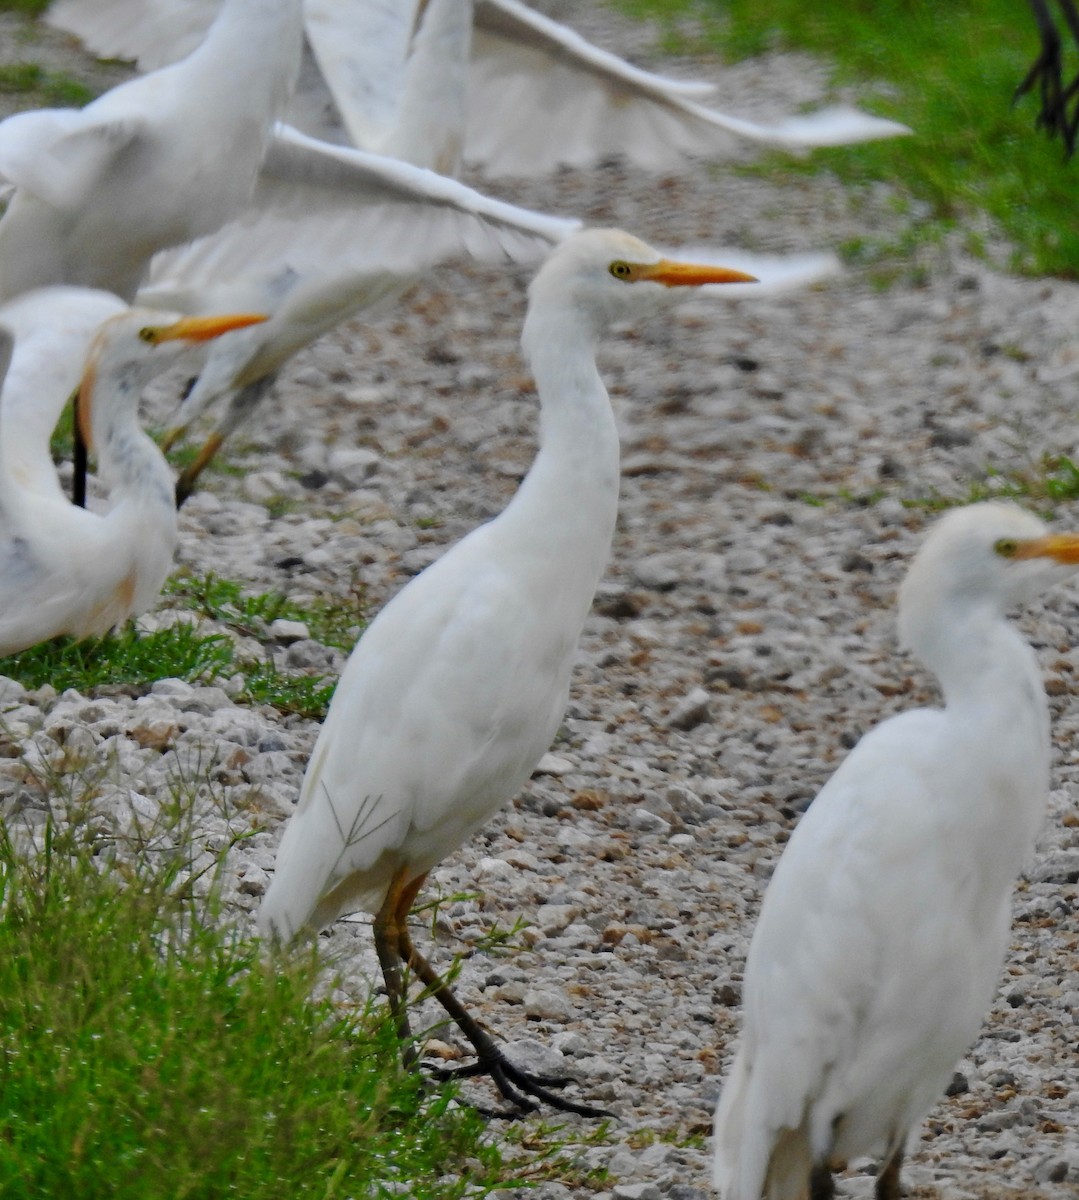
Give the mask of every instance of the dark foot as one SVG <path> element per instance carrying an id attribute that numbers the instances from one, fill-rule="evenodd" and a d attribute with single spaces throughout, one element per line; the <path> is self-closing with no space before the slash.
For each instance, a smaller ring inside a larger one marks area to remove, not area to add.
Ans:
<path id="1" fill-rule="evenodd" d="M 900 1200 L 901 1189 L 900 1174 L 903 1158 L 903 1149 L 901 1145 L 883 1165 L 877 1176 L 874 1193 L 875 1200 Z"/>
<path id="2" fill-rule="evenodd" d="M 834 1200 L 835 1194 L 835 1185 L 831 1169 L 826 1165 L 821 1164 L 813 1168 L 810 1178 L 810 1200 Z"/>
<path id="3" fill-rule="evenodd" d="M 459 1066 L 437 1067 L 430 1070 L 435 1079 L 444 1080 L 489 1076 L 499 1091 L 514 1107 L 509 1110 L 495 1110 L 486 1114 L 513 1120 L 539 1108 L 537 1100 L 558 1110 L 593 1118 L 612 1117 L 611 1111 L 575 1102 L 550 1091 L 552 1087 L 564 1087 L 570 1079 L 532 1074 L 517 1067 L 504 1055 L 499 1052 L 495 1055 L 484 1055 L 473 1062 Z"/>

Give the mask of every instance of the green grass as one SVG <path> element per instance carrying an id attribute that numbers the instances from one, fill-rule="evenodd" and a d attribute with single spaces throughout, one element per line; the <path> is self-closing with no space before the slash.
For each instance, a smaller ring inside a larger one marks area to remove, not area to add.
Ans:
<path id="1" fill-rule="evenodd" d="M 0 1193 L 9 1200 L 44 1196 L 141 1200 L 213 1200 L 230 1195 L 256 1200 L 404 1195 L 428 1200 L 479 1197 L 536 1168 L 507 1164 L 476 1113 L 452 1104 L 452 1089 L 422 1090 L 399 1068 L 395 1038 L 380 1010 L 346 1012 L 311 993 L 319 967 L 312 954 L 267 965 L 256 946 L 223 924 L 215 887 L 194 887 L 183 852 L 161 853 L 162 844 L 190 844 L 189 812 L 179 803 L 111 856 L 102 855 L 88 807 L 46 827 L 36 848 L 0 829 Z"/>
<path id="2" fill-rule="evenodd" d="M 45 12 L 52 0 L 0 0 L 0 13 L 8 12 L 30 16 L 39 16 Z"/>
<path id="3" fill-rule="evenodd" d="M 890 183 L 925 206 L 931 222 L 915 211 L 911 218 L 910 237 L 938 237 L 940 229 L 960 231 L 973 251 L 988 252 L 997 230 L 1012 247 L 1004 264 L 1020 272 L 1079 278 L 1079 226 L 1073 218 L 1079 163 L 1064 164 L 1061 147 L 1034 130 L 1037 102 L 1029 96 L 1012 107 L 1012 95 L 1037 53 L 1038 43 L 1028 6 L 1016 0 L 961 0 L 943 5 L 931 0 L 823 0 L 818 4 L 781 0 L 762 5 L 753 0 L 620 0 L 618 6 L 636 15 L 658 17 L 668 29 L 667 44 L 690 43 L 684 31 L 692 25 L 695 40 L 732 59 L 751 57 L 776 47 L 811 51 L 832 65 L 836 83 L 853 84 L 867 109 L 901 121 L 915 129 L 915 137 L 816 152 L 801 166 L 780 167 L 778 158 L 768 159 L 768 171 L 830 169 L 850 184 Z"/>
<path id="4" fill-rule="evenodd" d="M 850 508 L 870 507 L 888 496 L 895 496 L 906 508 L 938 511 L 991 499 L 1013 499 L 1034 506 L 1048 518 L 1052 517 L 1057 506 L 1079 500 L 1079 465 L 1067 456 L 1047 454 L 1025 467 L 1003 470 L 987 465 L 982 476 L 958 484 L 956 492 L 911 496 L 879 487 L 861 494 L 842 487 L 831 493 L 803 493 L 791 497 L 810 507 L 840 506 Z"/>
<path id="5" fill-rule="evenodd" d="M 59 692 L 72 688 L 86 695 L 108 687 L 134 687 L 144 690 L 158 679 L 177 678 L 193 684 L 214 684 L 240 673 L 245 685 L 234 698 L 238 703 L 271 705 L 280 711 L 319 720 L 326 715 L 336 682 L 323 676 L 278 670 L 270 659 L 252 662 L 238 657 L 231 637 L 226 632 L 209 632 L 198 623 L 179 621 L 172 626 L 151 632 L 140 632 L 132 622 L 105 637 L 78 642 L 57 638 L 0 660 L 0 673 L 33 689 L 49 683 Z M 171 579 L 164 590 L 168 603 L 213 620 L 240 635 L 265 639 L 269 625 L 278 618 L 305 622 L 316 641 L 343 650 L 350 651 L 364 623 L 363 590 L 358 587 L 347 604 L 335 604 L 323 599 L 305 607 L 276 592 L 247 593 L 240 584 L 214 575 L 198 576 L 187 574 Z"/>
<path id="6" fill-rule="evenodd" d="M 269 625 L 276 619 L 300 621 L 307 625 L 312 637 L 326 645 L 350 651 L 366 622 L 364 589 L 359 585 L 354 586 L 348 604 L 336 604 L 322 599 L 308 606 L 298 605 L 282 594 L 274 591 L 255 593 L 247 591 L 242 585 L 211 573 L 205 576 L 181 573 L 169 580 L 164 590 L 172 607 L 184 607 L 225 624 L 247 636 L 264 636 Z"/>
<path id="7" fill-rule="evenodd" d="M 172 627 L 149 633 L 139 633 L 131 624 L 105 637 L 77 642 L 67 638 L 51 640 L 0 660 L 0 674 L 15 679 L 31 690 L 50 683 L 59 693 L 70 688 L 86 693 L 105 687 L 132 685 L 147 686 L 158 679 L 177 678 L 193 683 L 208 683 L 234 672 L 234 651 L 230 639 L 222 634 L 206 635 L 190 624 L 178 623 Z"/>
<path id="8" fill-rule="evenodd" d="M 993 467 L 987 468 L 984 478 L 971 481 L 965 492 L 954 496 L 940 494 L 903 501 L 907 506 L 939 510 L 991 499 L 1016 499 L 1034 505 L 1048 517 L 1052 516 L 1056 507 L 1079 499 L 1079 465 L 1066 456 L 1046 455 L 1026 468 L 1002 470 Z"/>
<path id="9" fill-rule="evenodd" d="M 95 92 L 80 81 L 63 73 L 47 71 L 35 62 L 19 62 L 0 66 L 0 94 L 15 95 L 32 98 L 37 106 L 68 107 L 82 107 L 94 98 Z"/>

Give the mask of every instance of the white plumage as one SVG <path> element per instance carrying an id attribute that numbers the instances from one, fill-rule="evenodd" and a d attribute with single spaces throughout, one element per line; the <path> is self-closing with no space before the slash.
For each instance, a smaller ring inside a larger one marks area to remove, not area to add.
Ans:
<path id="1" fill-rule="evenodd" d="M 49 283 L 70 283 L 108 289 L 131 301 L 153 254 L 162 248 L 186 242 L 221 226 L 247 207 L 273 124 L 285 106 L 299 67 L 302 38 L 301 0 L 226 0 L 203 41 L 182 61 L 117 86 L 83 109 L 33 110 L 0 122 L 0 174 L 16 191 L 0 223 L 0 300 Z"/>
<path id="2" fill-rule="evenodd" d="M 523 784 L 549 745 L 564 711 L 577 640 L 607 559 L 617 510 L 620 450 L 613 415 L 594 361 L 596 342 L 613 321 L 656 306 L 672 286 L 747 278 L 718 268 L 679 267 L 641 242 L 618 231 L 584 231 L 558 247 L 532 283 L 522 342 L 541 399 L 541 447 L 521 487 L 500 517 L 475 530 L 406 586 L 370 624 L 346 666 L 308 768 L 298 807 L 286 830 L 259 920 L 264 933 L 286 939 L 360 908 L 375 913 L 375 938 L 400 1032 L 409 1037 L 400 972 L 403 961 L 428 984 L 434 973 L 412 946 L 404 926 L 412 900 L 430 868 L 478 829 Z M 473 1042 L 484 1066 L 515 1105 L 530 1106 L 521 1092 L 554 1099 L 506 1061 L 488 1035 L 462 1014 L 452 994 L 441 984 L 436 993 Z"/>
<path id="3" fill-rule="evenodd" d="M 645 71 L 592 44 L 571 29 L 514 0 L 305 0 L 305 29 L 318 67 L 305 71 L 288 119 L 306 132 L 325 138 L 345 137 L 360 148 L 402 157 L 453 174 L 462 160 L 493 174 L 545 175 L 557 165 L 589 166 L 614 153 L 647 170 L 674 169 L 689 155 L 725 159 L 736 145 L 747 141 L 794 149 L 848 143 L 908 133 L 906 126 L 842 106 L 762 124 L 706 107 L 715 89 L 709 82 L 676 80 Z M 83 38 L 95 52 L 138 58 L 141 70 L 174 60 L 207 25 L 220 0 L 63 0 L 51 8 L 48 19 Z"/>
<path id="4" fill-rule="evenodd" d="M 994 993 L 1008 941 L 1011 892 L 1040 826 L 1047 799 L 1049 760 L 1048 710 L 1036 657 L 1005 613 L 1073 572 L 1079 562 L 1079 536 L 1048 535 L 1040 520 L 1009 505 L 988 503 L 951 512 L 930 532 L 900 591 L 899 624 L 902 642 L 940 679 L 945 707 L 915 710 L 890 719 L 866 735 L 818 795 L 796 829 L 769 884 L 745 968 L 743 1039 L 720 1096 L 715 1125 L 715 1184 L 724 1200 L 820 1200 L 831 1195 L 831 1170 L 853 1156 L 879 1152 L 886 1159 L 876 1186 L 880 1200 L 899 1197 L 899 1168 L 907 1137 L 944 1090 L 957 1061 L 973 1042 Z"/>
<path id="5" fill-rule="evenodd" d="M 6 374 L 0 399 L 0 655 L 13 653 L 48 638 L 65 634 L 78 637 L 100 634 L 154 602 L 171 566 L 177 533 L 171 472 L 156 446 L 138 427 L 136 409 L 141 388 L 189 345 L 261 318 L 232 317 L 174 320 L 159 313 L 128 309 L 119 298 L 102 292 L 62 287 L 28 293 L 0 308 L 0 342 Z M 72 390 L 81 378 L 80 416 L 88 444 L 97 449 L 100 478 L 109 491 L 109 509 L 101 515 L 70 504 L 63 494 L 49 455 L 49 436 Z"/>
<path id="6" fill-rule="evenodd" d="M 213 348 L 200 378 L 177 412 L 164 443 L 167 448 L 213 403 L 226 398 L 227 410 L 177 484 L 181 503 L 228 435 L 251 415 L 288 357 L 350 315 L 393 302 L 433 265 L 454 255 L 532 261 L 579 224 L 502 205 L 436 174 L 455 175 L 466 158 L 493 173 L 543 174 L 561 163 L 586 166 L 619 151 L 646 169 L 677 167 L 687 154 L 724 156 L 734 141 L 747 138 L 789 147 L 829 144 L 908 132 L 901 126 L 844 108 L 761 126 L 706 109 L 697 101 L 714 91 L 710 84 L 675 81 L 641 70 L 512 0 L 346 0 L 305 0 L 306 36 L 318 65 L 303 72 L 289 117 L 309 133 L 332 139 L 344 135 L 362 150 L 346 150 L 280 126 L 265 158 L 251 210 L 194 245 L 159 255 L 138 301 L 201 312 L 252 304 L 273 315 L 266 325 Z M 159 66 L 200 36 L 220 0 L 64 0 L 49 11 L 50 20 L 82 37 L 97 51 L 138 56 L 140 67 Z M 807 273 L 813 278 L 834 268 L 818 255 Z"/>

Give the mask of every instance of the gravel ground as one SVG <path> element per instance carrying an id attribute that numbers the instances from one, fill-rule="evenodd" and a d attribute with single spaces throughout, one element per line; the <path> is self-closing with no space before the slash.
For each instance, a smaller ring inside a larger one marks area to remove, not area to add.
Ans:
<path id="1" fill-rule="evenodd" d="M 607 1190 L 547 1183 L 532 1197 L 701 1200 L 708 1195 L 710 1113 L 738 1031 L 742 964 L 764 886 L 797 817 L 860 734 L 890 713 L 937 698 L 931 678 L 895 648 L 894 592 L 932 514 L 905 501 L 964 496 L 991 471 L 1031 470 L 1044 455 L 1074 452 L 1079 289 L 1056 281 L 1011 279 L 951 246 L 931 246 L 894 270 L 885 287 L 869 267 L 785 297 L 723 301 L 702 298 L 608 339 L 600 359 L 623 436 L 624 486 L 612 562 L 583 636 L 569 710 L 555 745 L 524 792 L 480 835 L 433 871 L 430 892 L 449 897 L 437 910 L 435 962 L 479 941 L 462 966 L 458 989 L 505 1038 L 563 1055 L 583 1097 L 616 1110 L 609 1144 L 584 1151 L 585 1163 L 609 1167 Z M 536 399 L 517 352 L 527 272 L 443 268 L 383 318 L 346 325 L 294 361 L 263 411 L 226 453 L 238 473 L 214 475 L 181 513 L 181 563 L 300 598 L 364 595 L 372 613 L 445 548 L 506 503 L 535 451 Z M 1023 613 L 1020 624 L 1039 649 L 1054 709 L 1055 758 L 1049 818 L 1016 899 L 1014 938 L 1002 987 L 979 1040 L 912 1145 L 906 1181 L 920 1198 L 1079 1196 L 1079 1065 L 1075 1050 L 1079 987 L 1079 757 L 1076 752 L 1079 610 L 1073 585 Z M 228 899 L 240 920 L 255 912 L 317 731 L 314 722 L 234 705 L 229 690 L 164 681 L 137 697 L 7 692 L 0 798 L 11 819 L 40 825 L 43 799 L 27 768 L 70 776 L 98 764 L 100 820 L 118 827 L 154 810 L 169 781 L 202 777 L 199 855 L 209 858 L 234 832 L 256 830 L 229 855 Z M 918 222 L 884 186 L 853 194 L 826 175 L 770 181 L 693 163 L 675 177 L 642 177 L 618 162 L 525 185 L 490 180 L 489 189 L 516 201 L 623 227 L 663 245 L 705 241 L 777 253 L 898 237 Z M 718 78 L 727 108 L 762 115 L 825 98 L 823 72 L 799 57 L 737 66 L 663 60 L 652 51 L 653 33 L 591 2 L 573 15 L 581 31 L 649 66 Z M 377 972 L 365 918 L 340 922 L 325 942 L 343 961 L 342 995 L 360 995 Z M 280 661 L 336 673 L 343 656 L 293 632 L 267 647 Z M 484 952 L 484 933 L 527 921 L 508 956 Z M 848 1198 L 871 1194 L 869 1164 L 855 1163 L 840 1188 Z M 50 39 L 60 62 L 75 61 L 63 39 Z M 1079 526 L 1064 504 L 1055 527 Z"/>

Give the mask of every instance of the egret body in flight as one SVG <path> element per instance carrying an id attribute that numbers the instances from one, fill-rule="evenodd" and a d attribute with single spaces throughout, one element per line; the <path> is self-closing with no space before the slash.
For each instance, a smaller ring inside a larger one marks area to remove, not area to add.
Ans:
<path id="1" fill-rule="evenodd" d="M 560 165 L 588 168 L 615 153 L 646 170 L 675 170 L 689 155 L 722 161 L 741 143 L 760 143 L 790 149 L 843 144 L 910 133 L 906 126 L 843 105 L 762 123 L 723 113 L 706 106 L 716 88 L 709 82 L 679 80 L 646 71 L 591 43 L 570 28 L 514 0 L 304 0 L 305 32 L 315 61 L 304 72 L 286 119 L 302 131 L 455 174 L 463 161 L 491 175 L 545 175 Z M 140 70 L 153 69 L 186 53 L 215 14 L 221 0 L 61 0 L 49 10 L 48 20 L 80 37 L 95 53 L 137 59 Z"/>
<path id="2" fill-rule="evenodd" d="M 479 829 L 522 786 L 549 746 L 564 712 L 577 642 L 607 560 L 615 523 L 619 484 L 619 446 L 614 417 L 595 363 L 596 344 L 612 323 L 653 309 L 678 286 L 745 281 L 743 273 L 671 262 L 621 230 L 589 230 L 573 235 L 553 252 L 532 283 L 521 345 L 537 384 L 541 407 L 540 450 L 518 491 L 500 516 L 473 531 L 401 590 L 366 629 L 346 665 L 307 770 L 297 810 L 288 823 L 260 915 L 262 933 L 286 941 L 304 930 L 319 930 L 345 912 L 373 912 L 375 944 L 407 1062 L 416 1060 L 406 1010 L 405 972 L 416 974 L 470 1039 L 483 1070 L 517 1109 L 534 1107 L 528 1096 L 593 1116 L 596 1110 L 561 1099 L 510 1061 L 415 948 L 406 922 L 414 900 L 431 868 Z"/>
<path id="3" fill-rule="evenodd" d="M 0 225 L 0 301 L 48 283 L 70 283 L 110 290 L 131 302 L 153 255 L 164 247 L 184 243 L 220 227 L 248 206 L 274 121 L 284 108 L 298 73 L 302 44 L 302 0 L 225 0 L 202 42 L 179 62 L 111 89 L 83 109 L 40 109 L 17 114 L 0 123 L 0 176 L 16 189 Z"/>
<path id="4" fill-rule="evenodd" d="M 587 169 L 615 153 L 646 170 L 676 170 L 688 155 L 721 160 L 746 140 L 796 150 L 910 133 L 906 127 L 844 106 L 763 124 L 716 112 L 702 102 L 715 91 L 710 83 L 678 81 L 639 69 L 515 0 L 304 0 L 305 31 L 315 61 L 304 71 L 287 118 L 304 132 L 454 176 L 466 162 L 492 175 L 542 175 L 564 164 Z M 283 128 L 263 168 L 255 209 L 197 246 L 165 254 L 154 265 L 152 287 L 138 302 L 166 303 L 185 289 L 192 297 L 188 311 L 208 311 L 203 297 L 239 281 L 258 292 L 222 295 L 226 306 L 254 304 L 273 315 L 267 325 L 214 348 L 199 380 L 183 402 L 166 437 L 170 446 L 210 404 L 225 396 L 227 410 L 176 485 L 181 503 L 229 434 L 247 419 L 273 383 L 277 369 L 293 353 L 348 316 L 398 299 L 432 266 L 451 255 L 490 257 L 461 221 L 452 244 L 421 231 L 402 239 L 367 202 L 370 160 L 353 159 L 325 144 Z M 49 10 L 49 20 L 84 39 L 96 52 L 137 58 L 143 70 L 170 61 L 200 36 L 220 0 L 62 0 Z M 445 182 L 431 175 L 431 229 L 445 227 Z M 523 235 L 503 243 L 517 262 L 537 252 Z M 268 248 L 277 256 L 269 270 L 260 264 Z M 524 214 L 535 229 L 537 214 Z"/>
<path id="5" fill-rule="evenodd" d="M 943 1092 L 958 1061 L 975 1039 L 998 982 L 1009 939 L 1011 892 L 1031 850 L 1047 804 L 1050 754 L 1048 706 L 1035 654 L 1005 614 L 1075 571 L 1079 562 L 1079 535 L 1050 535 L 1038 518 L 995 501 L 954 510 L 933 528 L 911 566 L 898 596 L 900 639 L 940 681 L 944 707 L 918 709 L 890 718 L 863 738 L 814 800 L 787 844 L 767 890 L 748 955 L 743 993 L 744 1027 L 740 1046 L 723 1086 L 716 1115 L 714 1182 L 723 1200 L 827 1200 L 834 1195 L 832 1173 L 853 1156 L 880 1153 L 876 1200 L 899 1200 L 900 1168 L 907 1139 Z"/>

